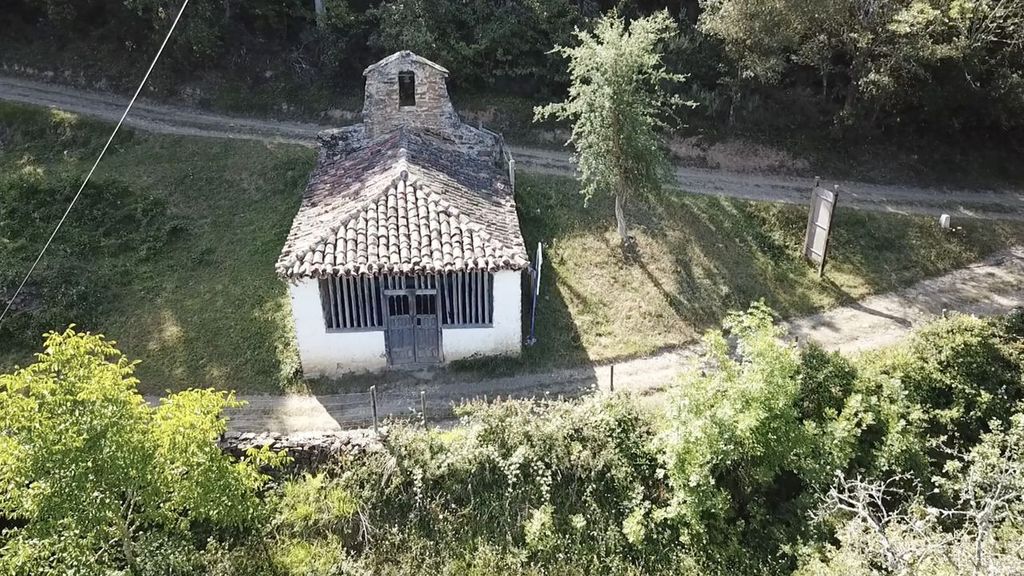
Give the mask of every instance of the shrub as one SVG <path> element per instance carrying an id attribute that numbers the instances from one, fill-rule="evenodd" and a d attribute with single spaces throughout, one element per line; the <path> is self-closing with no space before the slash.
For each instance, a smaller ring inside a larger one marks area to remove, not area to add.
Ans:
<path id="1" fill-rule="evenodd" d="M 865 425 L 860 397 L 847 395 L 853 369 L 842 359 L 813 348 L 802 353 L 781 341 L 782 331 L 774 325 L 771 312 L 764 304 L 754 304 L 746 313 L 730 315 L 724 324 L 731 337 L 716 331 L 705 336 L 705 370 L 691 375 L 676 389 L 663 442 L 673 493 L 671 505 L 656 513 L 678 522 L 684 543 L 698 554 L 704 570 L 739 573 L 775 573 L 785 570 L 791 560 L 787 550 L 807 534 L 804 516 L 818 491 L 828 485 L 834 470 L 845 468 L 854 456 L 857 440 Z"/>
<path id="2" fill-rule="evenodd" d="M 410 574 L 402 565 L 439 573 L 484 573 L 484 566 L 499 567 L 519 573 L 542 573 L 552 570 L 567 573 L 671 573 L 686 564 L 670 530 L 655 525 L 645 510 L 665 504 L 667 490 L 652 441 L 654 432 L 648 418 L 623 397 L 567 403 L 512 401 L 488 406 L 477 404 L 465 408 L 463 426 L 450 432 L 426 431 L 400 426 L 389 431 L 386 451 L 371 456 L 358 465 L 346 467 L 345 482 L 356 496 L 369 531 L 367 552 L 374 569 Z"/>
<path id="3" fill-rule="evenodd" d="M 137 391 L 133 371 L 135 366 L 100 336 L 68 331 L 49 334 L 36 364 L 0 377 L 0 442 L 0 517 L 8 527 L 0 534 L 0 563 L 9 574 L 98 574 L 124 571 L 141 574 L 193 573 L 200 556 L 195 544 L 210 534 L 223 539 L 252 532 L 263 518 L 263 507 L 256 493 L 266 481 L 258 466 L 277 463 L 281 457 L 253 449 L 246 459 L 236 463 L 220 452 L 216 442 L 227 426 L 220 414 L 224 408 L 239 405 L 229 393 L 193 389 L 163 399 L 158 407 L 150 407 Z"/>
<path id="4" fill-rule="evenodd" d="M 986 320 L 958 314 L 937 321 L 919 330 L 906 343 L 869 356 L 862 364 L 874 375 L 898 380 L 901 393 L 906 395 L 906 400 L 923 413 L 922 432 L 932 443 L 944 443 L 955 449 L 966 449 L 975 444 L 980 436 L 988 430 L 990 421 L 1007 422 L 1016 404 L 1024 398 L 1022 342 L 1019 335 L 1013 335 L 1020 321 L 1016 315 L 1004 320 Z M 890 396 L 889 403 L 896 403 L 897 399 Z"/>

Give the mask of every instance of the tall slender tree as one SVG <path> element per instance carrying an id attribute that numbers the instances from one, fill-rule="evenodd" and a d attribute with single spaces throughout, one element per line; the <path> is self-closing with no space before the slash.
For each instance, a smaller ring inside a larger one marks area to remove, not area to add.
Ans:
<path id="1" fill-rule="evenodd" d="M 573 121 L 571 142 L 575 147 L 582 192 L 588 199 L 596 193 L 611 193 L 614 197 L 617 228 L 624 245 L 630 241 L 624 210 L 628 199 L 637 196 L 648 196 L 660 190 L 669 170 L 660 131 L 673 109 L 681 102 L 667 91 L 669 84 L 683 80 L 684 76 L 669 71 L 662 61 L 662 46 L 676 31 L 676 25 L 665 10 L 628 23 L 615 12 L 599 19 L 593 32 L 576 30 L 579 45 L 572 47 L 558 46 L 552 51 L 567 58 L 571 83 L 567 100 L 535 108 L 535 120 L 552 118 Z"/>

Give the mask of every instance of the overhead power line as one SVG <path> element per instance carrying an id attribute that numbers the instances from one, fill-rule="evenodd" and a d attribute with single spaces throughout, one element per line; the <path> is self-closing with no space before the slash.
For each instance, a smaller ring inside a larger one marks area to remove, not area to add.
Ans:
<path id="1" fill-rule="evenodd" d="M 182 5 L 148 69 L 134 94 L 113 130 L 101 151 L 66 210 L 14 294 L 10 299 L 0 317 L 1 324 L 28 281 L 75 205 L 118 132 L 143 89 L 179 22 L 189 1 L 183 0 Z"/>

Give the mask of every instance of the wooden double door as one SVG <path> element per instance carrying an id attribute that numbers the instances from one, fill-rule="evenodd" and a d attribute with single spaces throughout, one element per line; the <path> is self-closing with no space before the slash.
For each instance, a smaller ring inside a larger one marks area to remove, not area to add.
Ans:
<path id="1" fill-rule="evenodd" d="M 441 333 L 438 310 L 438 298 L 436 289 L 406 289 L 402 290 L 385 290 L 387 318 L 386 341 L 389 363 L 393 366 L 414 366 L 440 363 L 442 359 L 441 342 Z"/>

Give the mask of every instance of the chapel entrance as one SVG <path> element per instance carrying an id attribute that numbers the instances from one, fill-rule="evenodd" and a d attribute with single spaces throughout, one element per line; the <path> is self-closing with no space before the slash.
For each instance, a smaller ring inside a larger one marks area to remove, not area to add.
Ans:
<path id="1" fill-rule="evenodd" d="M 387 322 L 386 340 L 389 364 L 393 366 L 410 366 L 440 363 L 441 359 L 440 331 L 436 283 L 430 275 L 422 277 L 406 277 L 409 281 L 399 278 L 388 283 L 391 287 L 386 287 L 384 291 L 386 300 Z M 395 284 L 406 284 L 400 287 Z"/>

